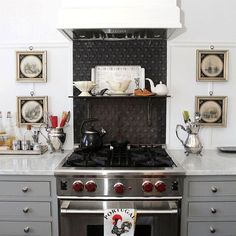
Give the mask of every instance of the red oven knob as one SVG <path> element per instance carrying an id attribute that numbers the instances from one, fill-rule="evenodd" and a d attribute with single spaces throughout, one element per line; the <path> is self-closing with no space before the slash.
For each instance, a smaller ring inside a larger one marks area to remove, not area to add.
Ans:
<path id="1" fill-rule="evenodd" d="M 74 181 L 72 185 L 73 189 L 78 192 L 79 192 L 83 191 L 84 187 L 84 185 L 82 181 Z"/>
<path id="2" fill-rule="evenodd" d="M 114 189 L 116 193 L 120 194 L 124 192 L 125 191 L 125 187 L 124 184 L 120 183 L 116 183 L 114 186 Z"/>
<path id="3" fill-rule="evenodd" d="M 155 187 L 158 192 L 162 192 L 166 191 L 166 184 L 162 181 L 158 181 L 155 183 Z"/>
<path id="4" fill-rule="evenodd" d="M 97 188 L 97 186 L 95 182 L 93 181 L 88 181 L 87 183 L 86 181 L 85 187 L 88 192 L 95 192 Z"/>
<path id="5" fill-rule="evenodd" d="M 142 185 L 142 188 L 144 192 L 152 192 L 153 188 L 153 184 L 149 181 L 145 181 Z"/>

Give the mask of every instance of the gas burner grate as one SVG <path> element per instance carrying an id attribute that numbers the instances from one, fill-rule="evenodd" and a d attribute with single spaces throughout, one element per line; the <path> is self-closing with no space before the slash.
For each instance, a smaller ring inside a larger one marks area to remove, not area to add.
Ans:
<path id="1" fill-rule="evenodd" d="M 96 152 L 94 151 L 83 149 L 79 149 L 75 150 L 63 165 L 65 167 L 158 167 L 173 167 L 175 164 L 169 156 L 167 152 L 160 146 L 136 145 L 118 146 L 114 147 L 109 145 L 110 146 L 105 146 L 100 150 Z"/>

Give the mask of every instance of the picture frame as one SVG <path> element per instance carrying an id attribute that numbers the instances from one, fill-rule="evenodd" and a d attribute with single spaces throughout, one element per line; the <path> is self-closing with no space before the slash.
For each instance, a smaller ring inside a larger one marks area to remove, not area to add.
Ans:
<path id="1" fill-rule="evenodd" d="M 33 126 L 38 127 L 43 124 L 47 122 L 47 117 L 46 115 L 48 111 L 48 96 L 34 97 L 30 96 L 32 97 L 17 97 L 17 123 L 19 127 L 25 125 L 29 125 L 29 124 Z"/>
<path id="2" fill-rule="evenodd" d="M 201 116 L 200 124 L 203 126 L 207 126 L 211 127 L 215 126 L 216 127 L 226 127 L 227 119 L 227 100 L 228 100 L 227 96 L 196 96 L 195 99 L 195 112 L 199 112 Z"/>
<path id="3" fill-rule="evenodd" d="M 47 52 L 45 51 L 17 51 L 16 54 L 16 81 L 19 82 L 47 82 Z"/>
<path id="4" fill-rule="evenodd" d="M 197 76 L 196 80 L 199 81 L 203 81 L 208 82 L 212 81 L 216 82 L 219 81 L 227 81 L 228 79 L 228 50 L 198 50 L 196 51 L 197 71 Z"/>

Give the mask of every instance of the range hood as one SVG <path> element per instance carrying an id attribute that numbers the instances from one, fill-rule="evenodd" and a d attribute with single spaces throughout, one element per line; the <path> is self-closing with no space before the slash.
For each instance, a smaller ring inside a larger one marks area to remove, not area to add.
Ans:
<path id="1" fill-rule="evenodd" d="M 163 31 L 162 29 L 167 29 L 169 33 L 173 31 L 173 29 L 181 28 L 180 17 L 180 10 L 176 3 L 176 0 L 116 0 L 85 0 L 63 0 L 61 8 L 59 10 L 57 27 L 64 35 L 72 40 L 81 40 L 90 38 L 93 39 L 111 39 L 118 38 L 127 39 L 150 38 L 148 37 L 158 38 L 162 37 Z"/>

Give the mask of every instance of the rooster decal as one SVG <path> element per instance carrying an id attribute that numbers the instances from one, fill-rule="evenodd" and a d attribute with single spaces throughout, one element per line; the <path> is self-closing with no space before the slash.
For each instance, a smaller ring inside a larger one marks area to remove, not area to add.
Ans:
<path id="1" fill-rule="evenodd" d="M 128 221 L 126 221 L 122 222 L 122 216 L 118 214 L 115 214 L 112 218 L 113 222 L 113 226 L 114 225 L 112 229 L 111 233 L 117 235 L 115 236 L 119 236 L 127 232 L 131 229 L 132 225 L 132 223 Z M 117 226 L 120 225 L 120 227 Z M 119 221 L 119 225 L 118 223 Z M 121 226 L 120 224 L 121 222 Z"/>

